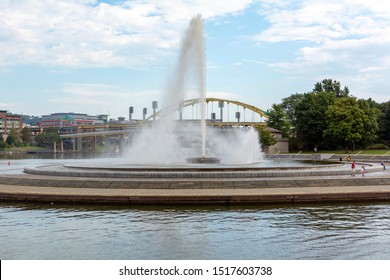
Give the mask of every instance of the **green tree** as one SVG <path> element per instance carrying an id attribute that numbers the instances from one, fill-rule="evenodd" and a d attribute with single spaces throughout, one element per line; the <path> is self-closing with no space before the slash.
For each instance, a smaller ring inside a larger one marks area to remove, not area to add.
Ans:
<path id="1" fill-rule="evenodd" d="M 258 131 L 260 138 L 260 143 L 265 146 L 271 146 L 277 143 L 277 141 L 272 133 L 265 127 L 260 125 L 261 126 L 257 126 L 254 128 Z"/>
<path id="2" fill-rule="evenodd" d="M 379 128 L 378 135 L 381 142 L 389 146 L 390 146 L 390 101 L 380 104 L 381 113 L 378 120 L 379 124 Z"/>
<path id="3" fill-rule="evenodd" d="M 37 146 L 42 147 L 46 147 L 48 144 L 45 137 L 45 133 L 40 133 L 36 135 L 35 135 L 34 139 Z"/>
<path id="4" fill-rule="evenodd" d="M 6 142 L 9 146 L 14 146 L 18 147 L 22 146 L 22 143 L 19 130 L 12 128 L 9 133 L 7 137 Z"/>
<path id="5" fill-rule="evenodd" d="M 22 130 L 21 137 L 21 139 L 24 145 L 30 145 L 31 143 L 32 136 L 30 128 L 26 127 L 25 126 Z"/>
<path id="6" fill-rule="evenodd" d="M 315 83 L 314 88 L 311 92 L 301 94 L 297 93 L 283 99 L 281 105 L 274 105 L 269 114 L 270 116 L 268 125 L 276 128 L 284 132 L 283 125 L 276 121 L 282 119 L 282 114 L 279 107 L 280 106 L 284 109 L 290 126 L 289 140 L 290 150 L 300 150 L 302 149 L 311 150 L 315 147 L 322 149 L 337 148 L 344 145 L 347 149 L 351 144 L 355 149 L 355 145 L 364 147 L 377 141 L 379 135 L 380 141 L 386 144 L 390 145 L 390 101 L 385 104 L 379 104 L 371 99 L 366 100 L 362 99 L 358 100 L 350 94 L 348 87 L 342 87 L 339 81 L 329 79 L 325 79 L 320 82 Z"/>
<path id="7" fill-rule="evenodd" d="M 333 105 L 336 99 L 350 96 L 348 87 L 342 88 L 340 82 L 330 79 L 325 79 L 320 82 L 315 83 L 314 88 L 311 92 L 300 94 L 294 94 L 287 98 L 283 99 L 282 105 L 286 112 L 289 121 L 291 125 L 291 136 L 289 140 L 290 145 L 290 149 L 303 149 L 310 150 L 315 147 L 326 148 L 331 148 L 334 144 L 334 139 L 328 138 L 324 135 L 323 131 L 327 128 L 326 118 L 326 113 L 328 106 Z"/>
<path id="8" fill-rule="evenodd" d="M 283 99 L 281 104 L 283 108 L 286 113 L 290 126 L 289 145 L 289 149 L 292 150 L 300 150 L 303 148 L 303 144 L 301 140 L 300 140 L 296 129 L 297 125 L 297 119 L 296 115 L 297 109 L 298 104 L 300 103 L 304 96 L 304 94 L 298 93 L 290 95 L 290 96 Z"/>
<path id="9" fill-rule="evenodd" d="M 36 135 L 35 138 L 35 142 L 36 142 L 38 146 L 46 148 L 48 147 L 52 147 L 54 146 L 54 142 L 59 143 L 63 140 L 61 138 L 58 134 L 57 130 L 52 128 L 49 128 L 47 131 Z"/>
<path id="10" fill-rule="evenodd" d="M 291 126 L 290 129 L 291 129 L 291 133 L 295 134 L 295 129 L 297 121 L 296 118 L 297 107 L 299 103 L 303 98 L 305 94 L 295 93 L 297 94 L 293 94 L 286 98 L 282 99 L 282 103 L 281 104 L 286 113 L 289 122 Z"/>
<path id="11" fill-rule="evenodd" d="M 24 124 L 26 124 L 30 125 L 35 126 L 37 125 L 40 120 L 41 122 L 41 117 L 25 115 L 22 115 L 22 119 Z"/>
<path id="12" fill-rule="evenodd" d="M 333 105 L 329 106 L 326 114 L 326 118 L 328 125 L 327 129 L 324 131 L 324 135 L 331 137 L 336 141 L 343 144 L 347 153 L 350 146 L 355 149 L 355 143 L 360 143 L 364 145 L 373 142 L 375 139 L 378 126 L 377 121 L 377 117 L 378 113 L 377 109 L 370 107 L 368 102 L 364 100 L 358 100 L 354 97 L 346 97 L 337 99 Z"/>
<path id="13" fill-rule="evenodd" d="M 378 120 L 381 113 L 379 108 L 379 104 L 369 98 L 368 100 L 360 99 L 357 102 L 359 107 L 363 110 L 364 114 L 363 119 L 364 131 L 362 140 L 357 143 L 365 147 L 368 145 L 372 144 L 378 139 L 378 135 L 379 127 Z"/>
<path id="14" fill-rule="evenodd" d="M 277 129 L 281 131 L 282 131 L 282 136 L 287 139 L 290 135 L 290 130 L 291 126 L 286 113 L 284 109 L 283 108 L 282 104 L 273 104 L 271 109 L 269 111 L 268 115 L 267 126 Z"/>
<path id="15" fill-rule="evenodd" d="M 323 131 L 327 128 L 327 124 L 325 121 L 327 108 L 334 103 L 336 98 L 334 93 L 328 92 L 319 92 L 315 93 L 306 93 L 297 105 L 295 115 L 296 113 L 296 134 L 297 138 L 301 141 L 305 149 L 310 150 L 318 146 L 322 146 L 324 138 Z"/>
<path id="16" fill-rule="evenodd" d="M 0 134 L 0 149 L 2 149 L 6 148 L 6 144 L 7 145 L 5 141 L 4 140 L 3 134 L 1 132 Z"/>
<path id="17" fill-rule="evenodd" d="M 343 87 L 345 88 L 341 89 L 341 85 L 339 81 L 334 81 L 331 79 L 325 79 L 320 82 L 317 82 L 314 87 L 313 92 L 314 93 L 327 92 L 332 93 L 337 97 L 348 97 L 349 95 L 349 91 L 348 87 Z"/>

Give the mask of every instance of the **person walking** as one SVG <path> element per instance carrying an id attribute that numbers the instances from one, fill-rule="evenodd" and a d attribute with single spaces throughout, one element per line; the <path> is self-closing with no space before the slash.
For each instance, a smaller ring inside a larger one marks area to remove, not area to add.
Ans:
<path id="1" fill-rule="evenodd" d="M 361 172 L 363 178 L 364 176 L 365 170 L 365 166 L 363 162 L 361 165 Z"/>
<path id="2" fill-rule="evenodd" d="M 351 176 L 355 176 L 355 171 L 356 165 L 354 160 L 351 165 L 352 173 L 351 171 Z"/>

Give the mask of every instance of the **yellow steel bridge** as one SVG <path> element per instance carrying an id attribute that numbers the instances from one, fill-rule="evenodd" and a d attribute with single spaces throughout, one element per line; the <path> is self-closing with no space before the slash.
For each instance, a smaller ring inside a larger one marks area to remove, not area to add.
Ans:
<path id="1" fill-rule="evenodd" d="M 197 105 L 201 102 L 200 98 L 186 100 L 184 101 L 173 108 L 165 108 L 151 115 L 144 120 L 137 120 L 132 123 L 116 124 L 94 125 L 90 125 L 78 126 L 78 133 L 59 135 L 63 138 L 73 138 L 93 136 L 121 135 L 131 133 L 136 128 L 145 125 L 153 120 L 175 111 L 181 110 L 186 107 Z M 253 126 L 264 125 L 264 119 L 268 119 L 266 113 L 258 107 L 238 101 L 218 98 L 206 98 L 205 103 L 207 104 L 215 102 L 222 102 L 223 104 L 227 103 L 227 121 L 222 121 L 222 119 L 216 120 L 207 120 L 207 125 L 210 126 L 226 127 L 241 126 Z M 239 121 L 239 119 L 231 121 L 229 119 L 229 105 L 231 104 L 236 105 L 238 111 L 239 109 L 244 112 L 243 120 Z M 245 121 L 245 110 L 247 110 L 253 115 L 257 115 L 258 121 Z M 187 122 L 192 120 L 183 120 Z"/>

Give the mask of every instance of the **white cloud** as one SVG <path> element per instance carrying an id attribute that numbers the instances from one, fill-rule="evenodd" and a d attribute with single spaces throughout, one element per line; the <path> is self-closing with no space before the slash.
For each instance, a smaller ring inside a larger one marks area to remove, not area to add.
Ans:
<path id="1" fill-rule="evenodd" d="M 237 94 L 232 92 L 220 91 L 207 91 L 206 96 L 209 97 L 222 99 L 229 100 L 234 100 L 232 101 L 239 100 L 241 97 Z"/>
<path id="2" fill-rule="evenodd" d="M 81 112 L 94 115 L 104 113 L 116 118 L 120 116 L 128 116 L 127 110 L 129 106 L 134 106 L 135 110 L 135 118 L 142 118 L 142 108 L 151 106 L 152 100 L 160 100 L 163 91 L 157 90 L 132 91 L 130 90 L 127 91 L 114 85 L 106 84 L 70 83 L 66 83 L 61 88 L 53 97 L 48 100 L 56 111 L 71 112 Z M 47 107 L 44 113 L 51 113 Z"/>
<path id="3" fill-rule="evenodd" d="M 167 49 L 178 46 L 182 31 L 187 25 L 190 18 L 200 12 L 204 18 L 216 17 L 229 13 L 239 12 L 247 7 L 253 0 L 238 1 L 230 0 L 208 1 L 204 0 L 182 1 L 146 1 L 142 0 L 130 1 L 114 1 L 110 3 L 99 3 L 95 1 L 87 1 L 43 0 L 39 1 L 27 0 L 18 1 L 1 1 L 0 6 L 0 50 L 2 54 L 0 61 L 0 65 L 34 64 L 70 66 L 117 66 L 138 67 L 154 57 L 166 56 Z"/>
<path id="4" fill-rule="evenodd" d="M 85 104 L 88 104 L 88 107 L 96 109 L 99 109 L 104 112 L 104 108 L 109 104 L 112 97 L 112 95 L 117 95 L 116 88 L 114 86 L 101 84 L 72 84 L 68 83 L 63 86 L 60 93 L 56 95 L 48 101 L 56 106 L 56 108 L 62 107 L 62 110 L 67 111 L 84 111 Z"/>
<path id="5" fill-rule="evenodd" d="M 63 86 L 62 91 L 62 92 L 70 94 L 74 97 L 89 97 L 87 98 L 102 96 L 109 96 L 115 91 L 115 87 L 111 85 L 99 84 L 84 84 L 68 83 Z"/>
<path id="6" fill-rule="evenodd" d="M 361 38 L 373 38 L 377 35 L 389 34 L 390 9 L 388 2 L 375 0 L 371 1 L 356 1 L 344 0 L 316 1 L 310 1 L 294 2 L 290 6 L 274 4 L 266 10 L 259 11 L 267 20 L 272 25 L 254 38 L 255 40 L 267 42 L 306 41 L 320 44 L 328 40 L 347 39 L 352 37 Z"/>
<path id="7" fill-rule="evenodd" d="M 352 88 L 357 88 L 356 94 L 366 98 L 368 94 L 376 95 L 381 101 L 387 98 L 388 93 L 376 85 L 383 84 L 390 74 L 390 61 L 388 52 L 390 45 L 390 5 L 389 1 L 374 0 L 370 1 L 358 0 L 310 0 L 306 1 L 295 1 L 288 3 L 288 1 L 265 1 L 261 4 L 268 10 L 261 9 L 259 13 L 263 15 L 269 23 L 269 27 L 251 38 L 260 44 L 271 44 L 275 43 L 284 44 L 291 42 L 299 42 L 300 47 L 295 53 L 293 60 L 275 61 L 268 65 L 273 68 L 281 70 L 289 76 L 300 76 L 320 80 L 324 78 L 339 78 Z"/>

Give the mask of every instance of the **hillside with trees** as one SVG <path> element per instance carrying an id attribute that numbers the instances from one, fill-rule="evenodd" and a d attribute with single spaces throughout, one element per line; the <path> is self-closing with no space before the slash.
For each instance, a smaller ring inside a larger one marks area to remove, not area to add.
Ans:
<path id="1" fill-rule="evenodd" d="M 289 138 L 290 146 L 290 150 L 311 150 L 315 149 L 322 150 L 345 149 L 347 153 L 349 149 L 355 150 L 357 148 L 366 149 L 372 147 L 383 148 L 387 148 L 390 143 L 390 101 L 382 104 L 377 103 L 371 99 L 359 99 L 351 95 L 348 87 L 341 87 L 340 82 L 330 79 L 326 79 L 315 84 L 312 91 L 305 93 L 296 93 L 284 98 L 280 104 L 273 104 L 269 112 L 269 117 L 267 124 L 272 127 L 281 130 L 284 136 Z"/>

